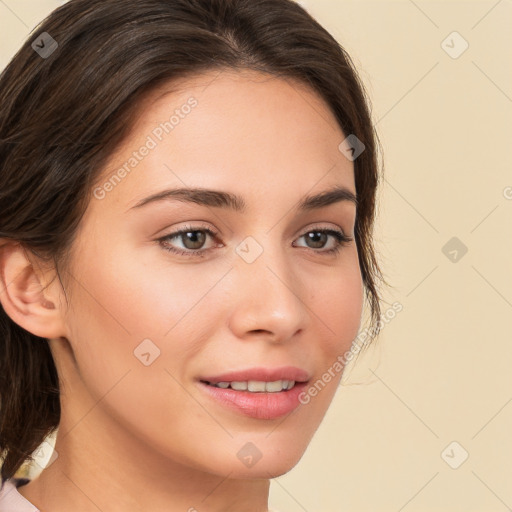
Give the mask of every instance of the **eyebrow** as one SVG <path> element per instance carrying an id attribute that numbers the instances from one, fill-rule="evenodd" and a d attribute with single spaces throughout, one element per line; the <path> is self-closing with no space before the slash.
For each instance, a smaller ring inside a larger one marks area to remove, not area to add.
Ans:
<path id="1" fill-rule="evenodd" d="M 210 207 L 223 208 L 227 208 L 240 213 L 246 212 L 247 207 L 243 197 L 229 192 L 214 190 L 203 188 L 179 188 L 165 190 L 151 195 L 139 201 L 133 206 L 129 210 L 137 209 L 149 204 L 157 202 L 173 200 L 188 202 Z M 336 186 L 314 195 L 307 196 L 301 199 L 295 209 L 300 212 L 309 211 L 325 207 L 338 202 L 347 201 L 352 203 L 357 206 L 358 202 L 357 196 L 347 188 L 342 186 Z"/>

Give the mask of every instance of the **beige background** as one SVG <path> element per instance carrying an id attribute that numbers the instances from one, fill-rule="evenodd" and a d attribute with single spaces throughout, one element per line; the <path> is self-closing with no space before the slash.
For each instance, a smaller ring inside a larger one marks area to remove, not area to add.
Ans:
<path id="1" fill-rule="evenodd" d="M 386 166 L 376 241 L 386 275 L 393 286 L 384 296 L 389 304 L 399 301 L 404 309 L 386 324 L 376 347 L 344 374 L 344 383 L 304 458 L 290 473 L 273 481 L 270 503 L 283 512 L 402 511 L 504 511 L 512 509 L 512 375 L 509 367 L 512 360 L 512 159 L 512 5 L 510 1 L 383 1 L 308 0 L 301 2 L 352 55 L 372 98 L 374 118 L 383 143 Z M 0 0 L 0 69 L 44 16 L 63 2 L 52 0 Z M 466 451 L 469 456 L 456 470 L 449 466 L 459 465 Z M 470 46 L 456 59 L 466 40 Z M 442 249 L 455 236 L 455 245 Z"/>

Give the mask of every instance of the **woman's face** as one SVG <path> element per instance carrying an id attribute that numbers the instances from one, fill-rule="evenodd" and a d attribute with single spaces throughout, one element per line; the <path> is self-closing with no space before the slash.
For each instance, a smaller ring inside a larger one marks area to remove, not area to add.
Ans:
<path id="1" fill-rule="evenodd" d="M 94 429 L 134 452 L 140 447 L 167 460 L 216 474 L 242 478 L 265 478 L 285 473 L 297 463 L 326 412 L 341 377 L 336 358 L 348 350 L 359 329 L 362 309 L 363 289 L 355 241 L 338 242 L 336 232 L 353 239 L 356 207 L 347 194 L 306 203 L 307 199 L 335 188 L 355 194 L 353 163 L 337 148 L 345 137 L 325 102 L 301 85 L 253 72 L 211 72 L 182 83 L 179 91 L 160 88 L 145 104 L 130 136 L 112 156 L 96 187 L 72 248 L 68 279 L 70 301 L 64 317 L 69 351 L 62 339 L 50 342 L 63 381 L 61 430 L 78 429 L 93 406 Z M 315 397 L 299 400 L 320 379 Z M 236 382 L 232 388 L 213 386 L 205 382 Z M 200 189 L 204 192 L 168 192 L 179 189 Z M 146 200 L 160 193 L 160 199 Z"/>

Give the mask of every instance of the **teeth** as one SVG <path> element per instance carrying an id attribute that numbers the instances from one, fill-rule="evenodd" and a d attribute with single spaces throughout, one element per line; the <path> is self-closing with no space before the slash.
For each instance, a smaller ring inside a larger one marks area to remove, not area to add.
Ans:
<path id="1" fill-rule="evenodd" d="M 277 392 L 281 391 L 286 388 L 283 384 L 283 383 L 282 379 L 278 381 L 270 382 L 265 383 L 265 391 L 268 392 Z"/>
<path id="2" fill-rule="evenodd" d="M 263 381 L 248 381 L 248 391 L 255 392 L 265 392 L 266 390 L 266 383 Z"/>
<path id="3" fill-rule="evenodd" d="M 259 392 L 279 392 L 292 389 L 296 382 L 292 380 L 280 380 L 271 382 L 259 381 L 252 381 L 219 382 L 211 385 L 225 389 L 230 387 L 234 390 L 240 391 Z"/>

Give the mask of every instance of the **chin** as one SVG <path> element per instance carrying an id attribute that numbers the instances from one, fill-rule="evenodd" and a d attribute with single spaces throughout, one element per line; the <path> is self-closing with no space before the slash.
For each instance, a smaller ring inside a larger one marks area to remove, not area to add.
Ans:
<path id="1" fill-rule="evenodd" d="M 262 459 L 251 468 L 243 468 L 237 467 L 231 469 L 231 478 L 246 479 L 272 479 L 284 475 L 293 469 L 297 464 L 302 456 L 302 453 L 301 456 L 296 458 L 292 461 L 272 460 L 264 462 Z"/>
<path id="2" fill-rule="evenodd" d="M 253 444 L 251 441 L 235 442 L 235 458 L 230 461 L 226 457 L 226 452 L 215 454 L 218 464 L 215 464 L 214 472 L 224 475 L 230 474 L 232 478 L 247 479 L 266 479 L 278 477 L 287 473 L 296 466 L 304 454 L 308 443 L 297 441 L 296 437 L 288 442 L 272 443 L 267 439 L 263 438 L 259 442 L 256 438 Z M 211 467 L 212 457 L 209 461 Z"/>

